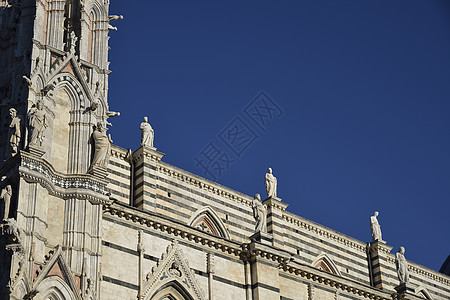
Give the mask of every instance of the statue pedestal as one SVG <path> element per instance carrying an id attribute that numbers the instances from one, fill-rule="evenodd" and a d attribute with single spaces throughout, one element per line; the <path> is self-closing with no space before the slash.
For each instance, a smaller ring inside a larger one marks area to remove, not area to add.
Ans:
<path id="1" fill-rule="evenodd" d="M 89 171 L 88 173 L 91 174 L 96 177 L 102 180 L 105 180 L 108 175 L 107 169 L 103 167 L 93 166 Z"/>
<path id="2" fill-rule="evenodd" d="M 373 240 L 371 243 L 371 244 L 378 243 L 382 244 L 386 244 L 386 241 L 382 240 Z"/>
<path id="3" fill-rule="evenodd" d="M 143 210 L 151 211 L 155 212 L 157 208 L 157 196 L 158 192 L 157 183 L 157 177 L 160 176 L 157 167 L 162 158 L 165 154 L 154 150 L 157 148 L 151 148 L 146 146 L 142 146 L 132 153 L 133 161 L 132 165 L 133 187 L 133 206 Z M 171 201 L 169 198 L 167 201 Z"/>
<path id="4" fill-rule="evenodd" d="M 29 146 L 28 148 L 28 152 L 32 155 L 38 158 L 41 158 L 45 153 L 45 152 L 42 148 L 35 146 Z"/>
<path id="5" fill-rule="evenodd" d="M 283 233 L 285 229 L 283 227 L 282 222 L 279 221 L 283 219 L 284 212 L 289 205 L 289 204 L 282 202 L 281 198 L 275 197 L 269 197 L 262 202 L 267 208 L 267 231 L 273 233 L 274 239 L 273 246 L 277 247 L 284 248 L 284 242 L 285 237 Z"/>
<path id="6" fill-rule="evenodd" d="M 415 294 L 415 290 L 410 283 L 401 283 L 399 286 L 395 287 L 395 291 L 396 290 L 398 294 Z"/>
<path id="7" fill-rule="evenodd" d="M 267 197 L 264 201 L 264 202 L 270 199 L 273 201 L 280 202 L 282 201 L 282 199 L 278 197 L 274 196 L 270 196 L 272 197 Z"/>
<path id="8" fill-rule="evenodd" d="M 140 146 L 148 150 L 156 151 L 158 149 L 156 147 L 144 146 Z"/>
<path id="9" fill-rule="evenodd" d="M 262 244 L 272 246 L 273 242 L 273 235 L 265 232 L 258 231 L 251 236 L 250 235 L 250 240 L 253 242 L 258 242 Z"/>

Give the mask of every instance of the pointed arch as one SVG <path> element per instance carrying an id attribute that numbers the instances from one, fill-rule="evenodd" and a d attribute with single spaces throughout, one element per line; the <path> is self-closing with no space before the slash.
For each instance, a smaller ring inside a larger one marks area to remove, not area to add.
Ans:
<path id="1" fill-rule="evenodd" d="M 50 161 L 59 163 L 56 170 L 71 173 L 82 173 L 87 172 L 90 164 L 92 149 L 91 143 L 83 143 L 80 145 L 79 141 L 90 141 L 93 126 L 97 120 L 91 116 L 91 113 L 86 113 L 86 107 L 90 106 L 92 97 L 90 90 L 85 87 L 86 82 L 79 73 L 80 73 L 79 67 L 75 63 L 73 59 L 69 60 L 57 68 L 62 69 L 66 65 L 71 64 L 77 77 L 69 73 L 60 73 L 54 76 L 50 82 L 55 87 L 52 94 L 53 103 L 55 107 L 54 111 L 58 112 L 53 121 L 53 125 L 49 126 L 48 135 L 52 137 L 51 149 L 47 149 L 47 153 L 50 153 Z M 104 116 L 107 110 L 106 101 L 99 101 L 99 106 L 95 112 L 97 116 Z M 55 130 L 52 128 L 64 128 L 64 130 Z"/>
<path id="2" fill-rule="evenodd" d="M 420 286 L 415 289 L 415 291 L 417 296 L 422 298 L 425 299 L 431 300 L 433 299 L 428 291 L 422 286 Z"/>
<path id="3" fill-rule="evenodd" d="M 75 295 L 66 282 L 62 281 L 64 280 L 57 276 L 50 276 L 43 280 L 35 290 L 41 295 L 42 295 L 42 299 L 61 300 L 76 300 L 80 297 L 76 297 Z"/>
<path id="4" fill-rule="evenodd" d="M 26 278 L 27 277 L 23 277 L 19 280 L 18 280 L 13 289 L 13 294 L 11 295 L 17 299 L 23 299 L 25 295 L 27 295 L 28 294 L 30 290 L 28 282 Z"/>
<path id="5" fill-rule="evenodd" d="M 175 280 L 166 284 L 157 290 L 149 299 L 154 300 L 194 300 L 194 299 L 184 287 L 183 289 L 182 283 L 176 280 Z"/>
<path id="6" fill-rule="evenodd" d="M 313 261 L 312 266 L 315 268 L 320 269 L 329 273 L 334 274 L 340 276 L 342 276 L 340 272 L 334 262 L 327 254 L 323 253 L 322 253 Z"/>
<path id="7" fill-rule="evenodd" d="M 218 236 L 228 239 L 230 239 L 230 235 L 223 222 L 214 210 L 209 206 L 205 206 L 196 211 L 189 220 L 188 224 L 193 227 L 197 228 Z"/>
<path id="8" fill-rule="evenodd" d="M 106 20 L 107 16 L 107 12 L 104 6 L 97 1 L 93 0 L 95 1 L 90 1 L 88 6 L 86 9 L 86 11 L 93 14 L 95 20 Z"/>
<path id="9" fill-rule="evenodd" d="M 87 14 L 86 15 L 89 21 L 86 37 L 87 41 L 85 43 L 88 48 L 87 59 L 92 63 L 100 65 L 103 63 L 102 58 L 104 58 L 105 53 L 106 49 L 106 36 L 108 25 L 109 20 L 107 11 L 104 5 L 102 5 L 99 1 L 93 0 L 95 1 L 90 1 L 88 6 L 86 9 Z"/>

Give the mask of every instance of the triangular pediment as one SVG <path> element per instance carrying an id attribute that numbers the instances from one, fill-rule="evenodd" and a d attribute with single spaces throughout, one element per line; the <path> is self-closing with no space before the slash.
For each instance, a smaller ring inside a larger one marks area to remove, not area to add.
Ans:
<path id="1" fill-rule="evenodd" d="M 65 259 L 64 259 L 62 250 L 61 246 L 57 246 L 54 250 L 51 251 L 47 257 L 47 262 L 40 268 L 36 271 L 35 275 L 35 279 L 32 285 L 33 286 L 32 290 L 40 291 L 41 282 L 49 282 L 49 279 L 53 279 L 57 282 L 61 283 L 69 289 L 73 294 L 75 299 L 81 300 L 79 285 L 76 281 Z"/>
<path id="2" fill-rule="evenodd" d="M 162 290 L 172 289 L 178 293 L 182 294 L 185 299 L 200 300 L 206 300 L 195 277 L 194 273 L 190 268 L 177 241 L 173 241 L 167 248 L 166 251 L 157 262 L 157 263 L 147 275 L 143 290 L 143 299 L 150 300 Z"/>

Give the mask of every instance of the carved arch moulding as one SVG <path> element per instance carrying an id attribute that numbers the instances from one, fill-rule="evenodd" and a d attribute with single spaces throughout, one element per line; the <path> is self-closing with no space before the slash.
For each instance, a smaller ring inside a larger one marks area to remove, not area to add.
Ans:
<path id="1" fill-rule="evenodd" d="M 332 259 L 326 254 L 322 253 L 313 261 L 312 266 L 315 268 L 320 269 L 329 273 L 334 274 L 340 276 L 342 276 L 336 265 Z"/>
<path id="2" fill-rule="evenodd" d="M 188 225 L 202 230 L 210 233 L 214 235 L 222 237 L 227 239 L 231 239 L 229 233 L 223 222 L 214 210 L 209 206 L 205 206 L 196 211 L 192 216 L 188 222 Z"/>

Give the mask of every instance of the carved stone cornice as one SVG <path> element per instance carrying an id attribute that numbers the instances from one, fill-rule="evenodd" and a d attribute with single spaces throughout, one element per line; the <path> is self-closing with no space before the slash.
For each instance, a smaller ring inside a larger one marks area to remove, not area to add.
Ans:
<path id="1" fill-rule="evenodd" d="M 366 252 L 366 244 L 362 242 L 344 235 L 315 223 L 297 216 L 288 212 L 284 212 L 282 217 L 284 221 L 296 225 L 300 227 L 316 234 L 320 236 L 326 237 L 332 240 L 342 244 L 346 246 L 357 250 L 364 253 Z"/>
<path id="2" fill-rule="evenodd" d="M 132 156 L 135 163 L 144 159 L 149 160 L 153 162 L 159 162 L 165 154 L 149 148 L 141 146 L 140 148 L 133 152 Z"/>
<path id="3" fill-rule="evenodd" d="M 290 276 L 296 276 L 304 278 L 304 279 L 328 286 L 337 290 L 360 296 L 368 299 L 381 300 L 392 300 L 392 294 L 379 290 L 373 288 L 369 286 L 350 280 L 344 278 L 303 264 L 292 261 L 281 266 L 282 271 L 286 272 Z"/>
<path id="4" fill-rule="evenodd" d="M 242 244 L 241 248 L 242 248 L 243 252 L 241 253 L 241 257 L 243 260 L 250 261 L 255 258 L 262 258 L 282 265 L 286 264 L 293 259 L 291 254 L 287 252 L 277 248 L 260 243 L 256 242 L 253 242 L 248 244 Z"/>
<path id="5" fill-rule="evenodd" d="M 239 257 L 242 251 L 241 246 L 239 243 L 209 234 L 199 229 L 191 227 L 185 224 L 166 219 L 154 213 L 140 210 L 126 205 L 119 202 L 115 202 L 103 206 L 103 214 L 107 214 L 127 220 L 130 220 L 138 225 L 149 227 L 167 234 L 199 244 Z"/>
<path id="6" fill-rule="evenodd" d="M 48 190 L 50 194 L 65 199 L 71 198 L 84 199 L 88 200 L 93 203 L 100 203 L 105 204 L 110 202 L 109 198 L 105 195 L 106 180 L 99 179 L 89 174 L 62 174 L 54 170 L 54 168 L 46 161 L 42 159 L 37 159 L 28 153 L 22 151 L 20 154 L 21 158 L 21 162 L 19 168 L 19 176 L 30 182 L 38 182 Z"/>
<path id="7" fill-rule="evenodd" d="M 280 198 L 276 197 L 269 197 L 263 201 L 263 204 L 270 208 L 281 211 L 285 211 L 289 204 L 282 202 Z"/>
<path id="8" fill-rule="evenodd" d="M 111 150 L 110 152 L 111 156 L 122 160 L 125 160 L 127 156 L 127 150 L 115 145 L 111 145 Z"/>
<path id="9" fill-rule="evenodd" d="M 103 206 L 103 213 L 135 223 L 139 226 L 151 228 L 162 232 L 179 240 L 183 239 L 192 242 L 235 256 L 244 261 L 249 261 L 256 258 L 261 258 L 278 265 L 280 272 L 284 272 L 287 276 L 300 277 L 315 284 L 323 284 L 335 289 L 340 293 L 346 293 L 360 296 L 368 299 L 381 300 L 391 300 L 394 295 L 388 292 L 376 289 L 370 286 L 320 270 L 310 266 L 294 261 L 290 253 L 272 246 L 265 245 L 258 243 L 246 243 L 242 244 L 203 232 L 202 230 L 190 227 L 185 224 L 162 216 L 152 212 L 143 211 L 119 202 L 113 202 Z"/>
<path id="10" fill-rule="evenodd" d="M 196 187 L 218 195 L 224 198 L 229 199 L 240 204 L 243 204 L 250 207 L 253 199 L 248 196 L 205 179 L 165 163 L 160 162 L 157 167 L 158 171 L 163 174 L 174 178 L 192 185 Z"/>

